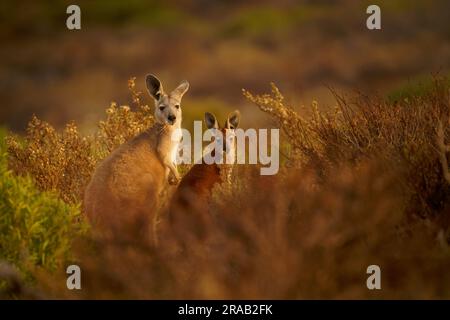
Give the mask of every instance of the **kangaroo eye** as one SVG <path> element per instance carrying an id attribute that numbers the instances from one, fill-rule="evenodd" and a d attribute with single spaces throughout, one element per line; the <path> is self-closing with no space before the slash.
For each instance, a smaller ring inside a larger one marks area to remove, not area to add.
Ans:
<path id="1" fill-rule="evenodd" d="M 163 111 L 165 108 L 165 106 L 160 106 L 159 109 L 161 111 Z"/>
<path id="2" fill-rule="evenodd" d="M 180 105 L 175 105 L 175 108 L 178 109 L 180 108 Z"/>

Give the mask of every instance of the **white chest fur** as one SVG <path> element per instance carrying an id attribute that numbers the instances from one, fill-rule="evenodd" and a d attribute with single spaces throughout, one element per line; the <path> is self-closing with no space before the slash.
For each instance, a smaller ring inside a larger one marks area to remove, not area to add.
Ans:
<path id="1" fill-rule="evenodd" d="M 182 132 L 180 128 L 174 130 L 172 134 L 171 144 L 169 154 L 170 152 L 170 158 L 172 162 L 172 163 L 177 164 L 177 159 L 179 152 L 179 147 L 182 136 Z"/>

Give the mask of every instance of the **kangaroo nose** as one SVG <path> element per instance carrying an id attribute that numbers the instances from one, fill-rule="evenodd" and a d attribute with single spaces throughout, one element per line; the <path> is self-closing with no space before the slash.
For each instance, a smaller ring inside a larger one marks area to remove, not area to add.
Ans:
<path id="1" fill-rule="evenodd" d="M 176 116 L 172 114 L 171 113 L 168 117 L 168 120 L 173 123 L 175 122 L 176 118 Z"/>

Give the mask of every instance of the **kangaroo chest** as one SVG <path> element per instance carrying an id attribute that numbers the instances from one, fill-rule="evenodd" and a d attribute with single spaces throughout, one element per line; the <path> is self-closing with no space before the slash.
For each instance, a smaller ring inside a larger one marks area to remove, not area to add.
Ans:
<path id="1" fill-rule="evenodd" d="M 179 147 L 180 142 L 182 135 L 181 130 L 177 130 L 177 128 L 170 130 L 163 130 L 160 134 L 159 142 L 157 147 L 160 157 L 165 159 L 169 158 L 172 163 L 176 163 Z"/>

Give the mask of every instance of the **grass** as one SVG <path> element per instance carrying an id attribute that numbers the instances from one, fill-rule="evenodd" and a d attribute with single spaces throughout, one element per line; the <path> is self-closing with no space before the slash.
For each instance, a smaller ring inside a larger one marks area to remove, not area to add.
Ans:
<path id="1" fill-rule="evenodd" d="M 156 248 L 143 243 L 136 245 L 113 240 L 106 243 L 99 239 L 81 239 L 71 251 L 77 258 L 85 275 L 82 292 L 70 292 L 62 287 L 65 282 L 65 273 L 40 273 L 38 279 L 39 289 L 57 298 L 187 298 L 191 299 L 234 298 L 246 299 L 353 298 L 433 298 L 448 299 L 450 295 L 449 255 L 450 233 L 450 186 L 443 173 L 442 157 L 447 157 L 441 145 L 449 142 L 450 90 L 447 80 L 436 80 L 426 93 L 395 101 L 383 97 L 367 96 L 343 97 L 334 91 L 337 107 L 324 113 L 314 103 L 309 116 L 303 116 L 287 103 L 279 89 L 274 84 L 269 94 L 256 95 L 244 90 L 244 96 L 273 120 L 283 133 L 281 142 L 289 152 L 277 176 L 260 176 L 257 166 L 243 165 L 235 167 L 231 186 L 225 183 L 215 187 L 211 202 L 188 212 L 178 211 L 183 227 L 160 231 L 161 244 Z M 73 138 L 63 134 L 41 135 L 29 130 L 24 144 L 18 147 L 9 140 L 10 164 L 17 174 L 33 176 L 40 189 L 57 191 L 64 201 L 80 200 L 85 182 L 92 171 L 92 166 L 84 176 L 84 163 L 59 161 L 57 167 L 44 165 L 47 161 L 23 161 L 20 152 L 41 152 L 41 156 L 50 162 L 55 135 L 62 145 L 72 145 Z M 99 134 L 89 138 L 76 135 L 77 139 L 91 141 L 90 148 L 65 148 L 65 158 L 95 159 L 95 164 L 116 146 L 152 123 L 151 117 L 141 123 L 137 114 L 145 111 L 131 81 L 130 85 L 136 106 L 108 108 L 108 119 L 100 125 Z M 382 291 L 369 291 L 366 287 L 366 267 L 372 264 L 380 265 L 382 272 Z M 53 176 L 62 172 L 66 181 L 63 185 L 39 179 L 42 175 Z M 9 222 L 3 227 L 16 229 L 17 225 Z M 198 227 L 203 231 L 203 238 L 197 236 Z"/>
<path id="2" fill-rule="evenodd" d="M 410 80 L 397 88 L 397 89 L 391 91 L 388 95 L 388 99 L 392 102 L 398 101 L 406 99 L 410 99 L 418 96 L 423 97 L 430 94 L 430 93 L 434 88 L 434 83 L 432 79 L 428 76 L 421 76 Z M 449 82 L 447 74 L 447 80 L 442 80 Z M 447 83 L 448 86 L 450 83 Z"/>

